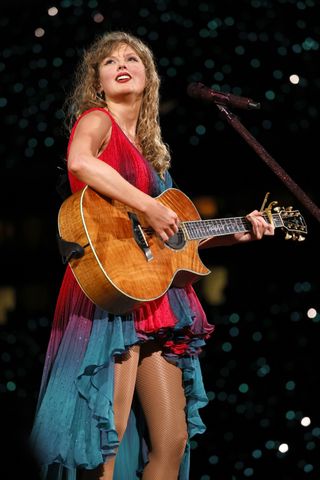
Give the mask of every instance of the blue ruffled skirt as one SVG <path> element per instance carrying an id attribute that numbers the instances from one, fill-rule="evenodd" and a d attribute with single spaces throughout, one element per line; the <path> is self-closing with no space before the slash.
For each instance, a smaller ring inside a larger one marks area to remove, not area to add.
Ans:
<path id="1" fill-rule="evenodd" d="M 113 385 L 115 356 L 123 353 L 132 346 L 158 337 L 171 339 L 176 342 L 185 335 L 186 329 L 197 328 L 191 313 L 179 299 L 179 295 L 172 288 L 170 300 L 180 321 L 171 329 L 141 336 L 136 331 L 133 316 L 114 316 L 96 307 L 90 333 L 87 328 L 82 328 L 82 323 L 87 325 L 87 320 L 74 314 L 70 317 L 52 365 L 47 384 L 39 402 L 31 436 L 31 446 L 41 467 L 43 480 L 76 480 L 78 468 L 92 469 L 105 462 L 107 458 L 115 453 L 119 443 L 114 421 L 113 406 Z M 169 351 L 163 351 L 163 355 L 167 360 L 181 368 L 186 399 L 186 411 L 189 439 L 180 468 L 179 480 L 187 480 L 189 476 L 190 439 L 196 434 L 204 432 L 205 428 L 198 411 L 207 404 L 207 397 L 204 389 L 198 356 L 199 351 L 204 344 L 205 333 L 199 331 L 199 335 L 195 334 L 189 339 L 188 350 L 182 356 Z M 138 401 L 134 400 L 127 429 L 117 454 L 114 478 L 118 480 L 134 480 L 138 479 L 148 458 L 147 446 L 144 440 L 142 416 Z"/>

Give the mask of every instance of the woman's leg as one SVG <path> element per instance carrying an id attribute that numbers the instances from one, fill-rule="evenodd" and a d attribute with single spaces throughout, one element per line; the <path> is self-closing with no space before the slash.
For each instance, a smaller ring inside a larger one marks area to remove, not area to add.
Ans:
<path id="1" fill-rule="evenodd" d="M 136 345 L 123 355 L 116 357 L 114 375 L 114 417 L 116 429 L 120 441 L 122 439 L 126 429 L 131 407 L 135 387 L 140 347 Z M 111 456 L 105 464 L 94 470 L 88 471 L 83 471 L 80 477 L 81 480 L 112 480 L 116 456 Z"/>
<path id="2" fill-rule="evenodd" d="M 182 380 L 182 374 L 181 369 L 170 363 L 162 356 L 160 347 L 154 342 L 149 342 L 141 347 L 136 386 L 138 394 L 146 419 L 149 433 L 150 443 L 149 463 L 145 467 L 143 474 L 143 480 L 177 480 L 180 465 L 187 441 L 187 427 L 185 410 L 186 402 Z"/>

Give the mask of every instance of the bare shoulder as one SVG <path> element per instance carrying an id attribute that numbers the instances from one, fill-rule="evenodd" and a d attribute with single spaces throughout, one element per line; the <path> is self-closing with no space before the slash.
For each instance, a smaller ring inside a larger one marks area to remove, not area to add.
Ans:
<path id="1" fill-rule="evenodd" d="M 75 134 L 81 134 L 85 133 L 87 135 L 93 134 L 104 137 L 107 135 L 111 128 L 112 124 L 110 117 L 107 114 L 100 110 L 92 110 L 92 111 L 83 116 L 79 121 L 76 130 Z"/>
<path id="2" fill-rule="evenodd" d="M 103 147 L 103 146 L 107 144 L 111 135 L 112 122 L 108 115 L 102 111 L 94 110 L 89 112 L 80 119 L 75 129 L 72 143 L 70 147 L 70 157 L 80 152 L 86 152 L 92 155 L 97 156 Z"/>

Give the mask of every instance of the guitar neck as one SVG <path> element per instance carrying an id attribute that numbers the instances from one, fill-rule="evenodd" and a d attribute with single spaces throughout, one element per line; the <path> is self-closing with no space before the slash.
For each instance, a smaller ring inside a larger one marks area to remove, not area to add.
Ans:
<path id="1" fill-rule="evenodd" d="M 215 236 L 231 235 L 237 233 L 243 233 L 251 231 L 252 227 L 251 223 L 244 217 L 233 217 L 229 218 L 204 220 L 189 221 L 182 222 L 182 228 L 185 232 L 189 240 L 203 239 Z M 271 214 L 275 228 L 283 226 L 283 222 L 279 214 Z M 267 223 L 271 223 L 267 215 L 263 215 L 263 217 Z"/>

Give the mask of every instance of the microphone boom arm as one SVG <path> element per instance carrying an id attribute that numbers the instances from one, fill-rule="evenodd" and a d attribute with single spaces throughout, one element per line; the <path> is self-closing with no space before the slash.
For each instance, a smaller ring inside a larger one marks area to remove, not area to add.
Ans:
<path id="1" fill-rule="evenodd" d="M 237 116 L 232 113 L 224 106 L 216 102 L 216 105 L 227 121 L 246 141 L 268 166 L 280 179 L 301 202 L 320 223 L 320 209 L 286 172 L 268 153 L 256 139 L 250 133 L 242 124 L 237 117 Z"/>

